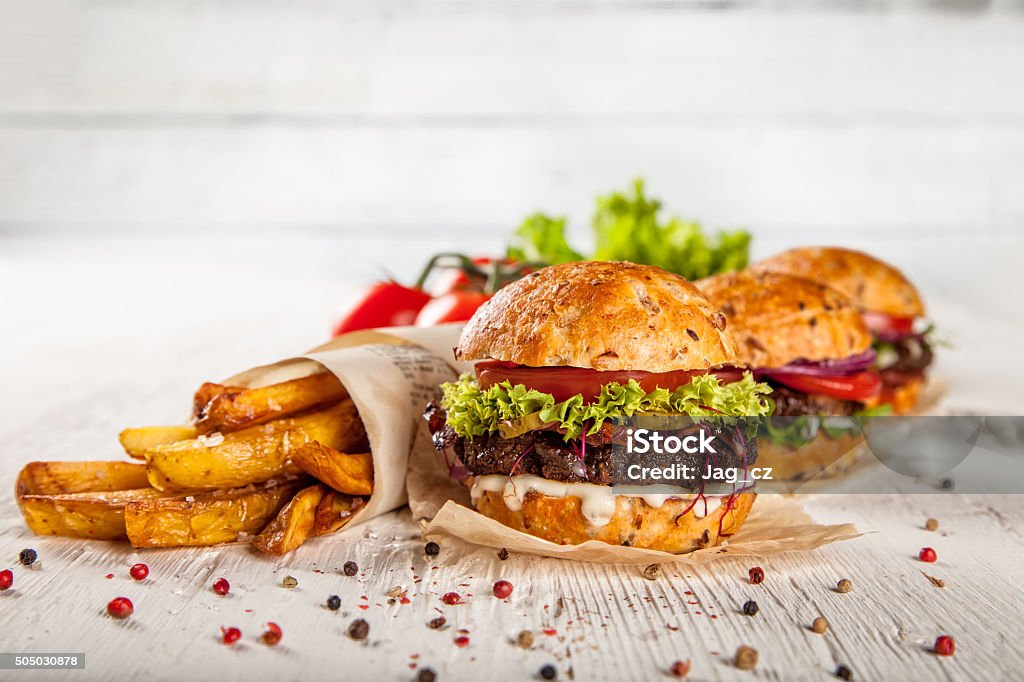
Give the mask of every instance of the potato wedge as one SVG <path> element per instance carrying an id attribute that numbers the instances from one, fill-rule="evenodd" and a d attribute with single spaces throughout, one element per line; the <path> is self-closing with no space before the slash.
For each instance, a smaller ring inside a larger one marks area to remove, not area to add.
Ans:
<path id="1" fill-rule="evenodd" d="M 206 382 L 200 386 L 193 398 L 193 407 L 192 414 L 193 420 L 197 420 L 211 400 L 218 395 L 230 391 L 240 391 L 245 390 L 244 387 L 234 387 L 210 382 Z"/>
<path id="2" fill-rule="evenodd" d="M 133 458 L 144 459 L 145 452 L 157 446 L 196 438 L 198 434 L 196 427 L 183 425 L 181 426 L 160 426 L 129 428 L 122 431 L 119 435 L 119 440 L 126 453 Z"/>
<path id="3" fill-rule="evenodd" d="M 54 495 L 91 492 L 105 492 L 149 487 L 145 465 L 139 463 L 112 461 L 87 461 L 85 462 L 30 462 L 20 471 L 16 484 L 16 496 L 33 495 Z"/>
<path id="4" fill-rule="evenodd" d="M 209 399 L 197 412 L 196 425 L 200 433 L 206 434 L 216 432 L 227 433 L 338 401 L 348 396 L 347 391 L 332 373 L 322 372 L 313 375 L 264 387 L 244 389 L 231 388 L 215 385 L 204 385 L 197 394 L 196 402 L 213 393 Z M 213 386 L 223 390 L 215 393 Z"/>
<path id="5" fill-rule="evenodd" d="M 291 552 L 314 535 L 314 523 L 319 504 L 327 491 L 326 485 L 318 484 L 301 490 L 280 510 L 275 518 L 254 538 L 252 543 L 255 548 L 265 553 L 278 556 Z"/>
<path id="6" fill-rule="evenodd" d="M 101 540 L 123 540 L 127 538 L 125 519 L 125 508 L 128 502 L 158 498 L 162 493 L 151 488 L 106 492 L 90 492 L 52 495 L 28 494 L 19 496 L 18 502 L 28 527 L 37 534 Z"/>
<path id="7" fill-rule="evenodd" d="M 373 490 L 373 467 L 372 456 L 367 453 L 351 454 L 340 452 L 317 441 L 312 441 L 297 448 L 292 456 L 293 463 L 300 469 L 313 476 L 337 491 L 351 495 L 371 495 Z"/>
<path id="8" fill-rule="evenodd" d="M 156 447 L 146 452 L 149 481 L 152 486 L 161 490 L 210 490 L 239 487 L 262 482 L 299 471 L 290 461 L 295 449 L 306 442 L 317 440 L 337 449 L 347 449 L 365 440 L 365 429 L 351 400 L 345 400 L 331 408 L 297 417 L 283 419 L 220 436 L 204 437 Z"/>
<path id="9" fill-rule="evenodd" d="M 244 488 L 203 493 L 193 496 L 136 500 L 127 504 L 124 515 L 128 538 L 134 547 L 206 546 L 238 541 L 259 532 L 307 480 L 303 479 L 274 485 L 252 486 Z"/>
<path id="10" fill-rule="evenodd" d="M 366 498 L 346 495 L 329 489 L 321 501 L 316 512 L 313 531 L 315 536 L 322 536 L 336 531 L 345 526 L 366 503 Z"/>

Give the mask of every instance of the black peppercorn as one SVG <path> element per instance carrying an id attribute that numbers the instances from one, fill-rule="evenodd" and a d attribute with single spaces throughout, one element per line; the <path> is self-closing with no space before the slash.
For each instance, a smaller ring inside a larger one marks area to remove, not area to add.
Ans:
<path id="1" fill-rule="evenodd" d="M 418 671 L 417 677 L 417 682 L 435 682 L 437 678 L 436 673 L 432 669 L 428 668 L 423 668 Z"/>
<path id="2" fill-rule="evenodd" d="M 428 556 L 437 556 L 440 551 L 439 545 L 435 542 L 432 541 L 427 543 L 424 548 L 425 554 Z"/>
<path id="3" fill-rule="evenodd" d="M 743 613 L 749 616 L 753 616 L 757 614 L 759 610 L 759 607 L 756 601 L 749 600 L 742 606 Z"/>
<path id="4" fill-rule="evenodd" d="M 351 638 L 355 640 L 362 640 L 366 638 L 370 628 L 368 622 L 363 619 L 357 619 L 351 623 L 348 629 L 348 633 Z"/>
<path id="5" fill-rule="evenodd" d="M 503 561 L 507 560 L 509 557 L 509 552 L 506 548 L 502 548 L 498 553 L 498 558 Z"/>
<path id="6" fill-rule="evenodd" d="M 336 611 L 340 608 L 341 604 L 341 598 L 337 595 L 331 595 L 327 600 L 326 605 L 329 610 Z"/>
<path id="7" fill-rule="evenodd" d="M 853 679 L 853 674 L 850 668 L 844 665 L 839 665 L 835 672 L 835 676 L 839 678 L 848 682 Z"/>
<path id="8" fill-rule="evenodd" d="M 539 673 L 541 678 L 548 680 L 552 680 L 556 679 L 557 675 L 557 670 L 554 665 L 550 664 L 546 664 L 541 667 Z"/>
<path id="9" fill-rule="evenodd" d="M 19 553 L 19 560 L 22 565 L 29 566 L 33 564 L 37 559 L 37 553 L 34 549 L 26 548 Z"/>
<path id="10" fill-rule="evenodd" d="M 357 564 L 353 561 L 347 561 L 343 567 L 343 571 L 346 576 L 355 576 L 358 572 L 359 569 Z"/>

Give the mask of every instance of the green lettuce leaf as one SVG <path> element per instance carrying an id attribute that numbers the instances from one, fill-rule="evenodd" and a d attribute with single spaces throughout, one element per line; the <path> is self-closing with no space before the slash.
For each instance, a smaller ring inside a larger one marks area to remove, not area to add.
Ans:
<path id="1" fill-rule="evenodd" d="M 706 234 L 698 223 L 685 221 L 675 217 L 660 218 L 661 202 L 645 195 L 643 179 L 634 181 L 632 192 L 615 192 L 598 198 L 592 221 L 596 250 L 589 260 L 622 260 L 658 266 L 692 280 L 724 272 L 743 269 L 748 264 L 751 235 L 745 231 L 719 232 L 713 236 Z M 513 234 L 507 249 L 507 257 L 519 261 L 552 264 L 588 259 L 569 244 L 566 234 L 566 218 L 537 213 L 526 218 Z"/>
<path id="2" fill-rule="evenodd" d="M 615 192 L 598 198 L 593 223 L 596 240 L 595 260 L 625 260 L 637 263 L 654 265 L 693 280 L 724 272 L 742 269 L 748 264 L 751 235 L 745 231 L 721 232 L 714 236 L 706 235 L 699 224 L 671 217 L 666 220 L 660 220 L 661 201 L 646 196 L 642 179 L 636 179 L 631 194 Z"/>
<path id="3" fill-rule="evenodd" d="M 808 420 L 806 416 L 791 418 L 784 418 L 778 421 L 770 419 L 764 420 L 762 427 L 766 436 L 777 443 L 795 448 L 801 447 L 813 440 L 812 430 L 808 427 Z"/>
<path id="4" fill-rule="evenodd" d="M 550 217 L 542 213 L 537 213 L 526 218 L 512 235 L 507 251 L 507 257 L 520 262 L 554 264 L 583 260 L 584 256 L 570 247 L 566 237 L 566 219 Z"/>
<path id="5" fill-rule="evenodd" d="M 883 403 L 875 406 L 862 409 L 855 412 L 852 416 L 865 421 L 878 416 L 891 416 L 893 413 L 892 405 L 888 403 Z"/>
<path id="6" fill-rule="evenodd" d="M 596 432 L 606 420 L 643 414 L 681 414 L 693 417 L 747 417 L 768 416 L 773 406 L 764 396 L 772 391 L 769 386 L 755 381 L 748 371 L 740 381 L 722 385 L 714 374 L 695 376 L 691 382 L 672 391 L 660 388 L 648 393 L 633 379 L 624 385 L 614 382 L 605 385 L 596 400 L 588 403 L 579 394 L 557 403 L 552 395 L 506 382 L 482 390 L 472 374 L 462 375 L 458 381 L 442 384 L 442 407 L 447 411 L 447 423 L 459 436 L 470 438 L 498 432 L 507 438 L 540 426 L 556 426 L 567 441 L 579 437 L 586 426 L 588 434 Z"/>
<path id="7" fill-rule="evenodd" d="M 829 438 L 834 439 L 863 434 L 863 426 L 874 417 L 892 415 L 892 406 L 888 404 L 881 404 L 874 407 L 864 409 L 853 413 L 850 418 L 821 415 L 813 416 L 784 417 L 776 419 L 765 419 L 761 425 L 761 432 L 774 442 L 794 448 L 802 447 L 811 442 L 822 433 Z"/>

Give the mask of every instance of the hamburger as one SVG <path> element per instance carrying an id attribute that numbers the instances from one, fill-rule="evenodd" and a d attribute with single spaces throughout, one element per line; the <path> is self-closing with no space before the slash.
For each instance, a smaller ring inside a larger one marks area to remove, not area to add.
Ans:
<path id="1" fill-rule="evenodd" d="M 622 435 L 616 419 L 641 415 L 682 415 L 693 418 L 764 416 L 771 408 L 764 396 L 769 389 L 735 367 L 737 359 L 734 341 L 726 329 L 726 320 L 688 280 L 658 268 L 624 262 L 589 261 L 549 266 L 505 287 L 480 308 L 464 328 L 455 351 L 456 359 L 477 362 L 474 372 L 442 386 L 443 399 L 425 411 L 437 448 L 458 458 L 477 511 L 512 528 L 560 544 L 576 544 L 591 540 L 679 553 L 715 544 L 740 529 L 756 496 L 743 491 L 705 496 L 703 488 L 678 495 L 625 495 L 613 493 L 612 445 Z M 684 429 L 716 428 L 719 463 L 747 466 L 757 458 L 756 440 L 744 438 L 739 429 L 689 423 Z"/>
<path id="2" fill-rule="evenodd" d="M 738 361 L 772 389 L 769 398 L 775 403 L 772 418 L 765 420 L 766 432 L 759 440 L 761 466 L 772 466 L 775 480 L 794 481 L 809 479 L 827 470 L 829 474 L 839 473 L 857 461 L 863 440 L 859 423 L 850 417 L 860 416 L 877 404 L 882 391 L 882 380 L 873 366 L 875 362 L 871 333 L 857 307 L 839 292 L 822 283 L 786 274 L 749 270 L 718 275 L 697 281 L 696 285 L 724 315 L 737 344 Z M 821 415 L 834 418 L 822 421 Z"/>
<path id="3" fill-rule="evenodd" d="M 874 337 L 873 345 L 877 353 L 877 365 L 884 385 L 880 403 L 891 405 L 894 413 L 901 414 L 911 411 L 915 405 L 928 368 L 934 359 L 927 330 L 922 330 L 925 308 L 917 289 L 898 269 L 863 252 L 835 247 L 805 247 L 789 250 L 760 262 L 751 269 L 803 276 L 828 284 L 851 300 L 860 310 Z"/>

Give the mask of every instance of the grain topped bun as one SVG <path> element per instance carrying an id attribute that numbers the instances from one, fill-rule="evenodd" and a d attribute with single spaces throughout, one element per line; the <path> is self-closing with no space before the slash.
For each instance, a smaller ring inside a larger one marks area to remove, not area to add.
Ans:
<path id="1" fill-rule="evenodd" d="M 850 470 L 870 452 L 862 434 L 847 434 L 836 437 L 831 437 L 820 434 L 811 441 L 798 449 L 776 442 L 769 438 L 762 438 L 759 447 L 758 466 L 771 467 L 773 479 L 777 481 L 794 482 L 805 481 L 813 479 L 822 480 L 843 475 Z"/>
<path id="2" fill-rule="evenodd" d="M 584 261 L 546 267 L 504 287 L 475 313 L 462 332 L 455 354 L 458 360 L 500 360 L 533 367 L 568 366 L 606 371 L 635 370 L 658 372 L 709 368 L 736 362 L 736 349 L 726 327 L 725 319 L 687 279 L 655 267 L 624 262 Z"/>
<path id="3" fill-rule="evenodd" d="M 809 360 L 840 359 L 866 351 L 871 347 L 872 337 L 858 309 L 840 293 L 825 285 L 805 278 L 769 272 L 742 271 L 718 275 L 698 281 L 696 285 L 726 316 L 728 326 L 736 341 L 740 363 L 751 367 L 768 368 L 781 367 L 797 359 Z"/>
<path id="4" fill-rule="evenodd" d="M 925 308 L 918 292 L 911 282 L 898 269 L 863 252 L 837 247 L 803 247 L 784 252 L 755 264 L 751 269 L 784 273 L 811 278 L 826 283 L 846 296 L 862 310 L 904 317 L 917 317 L 925 315 Z"/>

